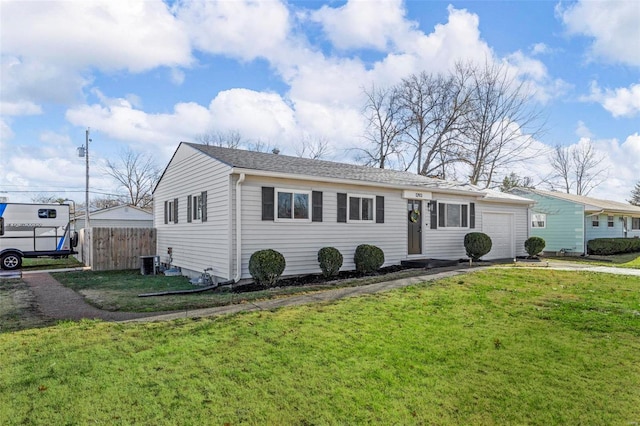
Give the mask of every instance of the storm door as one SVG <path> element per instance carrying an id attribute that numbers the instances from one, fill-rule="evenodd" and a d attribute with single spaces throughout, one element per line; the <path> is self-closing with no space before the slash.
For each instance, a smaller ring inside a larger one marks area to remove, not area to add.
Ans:
<path id="1" fill-rule="evenodd" d="M 421 238 L 422 230 L 422 204 L 420 200 L 408 200 L 407 209 L 408 237 L 408 255 L 422 254 L 422 236 Z"/>

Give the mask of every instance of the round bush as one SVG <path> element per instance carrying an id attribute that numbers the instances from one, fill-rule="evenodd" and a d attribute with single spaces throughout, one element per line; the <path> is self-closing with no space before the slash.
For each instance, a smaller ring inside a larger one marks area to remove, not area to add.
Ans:
<path id="1" fill-rule="evenodd" d="M 343 257 L 339 250 L 333 247 L 322 247 L 318 252 L 317 258 L 324 277 L 329 277 L 337 275 L 343 263 Z"/>
<path id="2" fill-rule="evenodd" d="M 533 236 L 524 241 L 524 246 L 526 251 L 529 255 L 531 257 L 535 256 L 541 252 L 545 248 L 546 244 L 545 240 L 540 237 Z"/>
<path id="3" fill-rule="evenodd" d="M 354 260 L 357 272 L 370 273 L 376 271 L 384 264 L 384 255 L 383 250 L 374 245 L 362 244 L 357 247 L 354 256 Z"/>
<path id="4" fill-rule="evenodd" d="M 467 256 L 473 260 L 473 261 L 477 261 L 483 256 L 490 252 L 492 246 L 492 242 L 490 237 L 486 234 L 479 232 L 473 232 L 465 235 L 464 240 L 464 245 L 466 252 Z"/>
<path id="5" fill-rule="evenodd" d="M 286 263 L 283 255 L 277 251 L 269 249 L 254 252 L 251 256 L 249 262 L 249 271 L 254 280 L 259 284 L 269 287 L 274 285 L 282 274 L 286 266 Z"/>

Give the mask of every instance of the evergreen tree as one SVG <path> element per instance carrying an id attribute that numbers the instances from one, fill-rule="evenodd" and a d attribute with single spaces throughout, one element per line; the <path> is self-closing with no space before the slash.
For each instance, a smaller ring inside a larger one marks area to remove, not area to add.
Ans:
<path id="1" fill-rule="evenodd" d="M 631 192 L 631 199 L 628 200 L 630 204 L 637 206 L 640 206 L 640 181 L 638 181 L 635 186 L 635 187 Z"/>

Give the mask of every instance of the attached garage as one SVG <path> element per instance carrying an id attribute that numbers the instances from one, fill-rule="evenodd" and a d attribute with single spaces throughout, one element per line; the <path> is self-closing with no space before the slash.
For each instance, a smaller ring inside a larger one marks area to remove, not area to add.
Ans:
<path id="1" fill-rule="evenodd" d="M 497 259 L 511 259 L 515 257 L 515 222 L 513 213 L 483 212 L 482 217 L 482 231 L 491 237 L 492 241 L 492 250 L 483 258 L 488 260 Z"/>

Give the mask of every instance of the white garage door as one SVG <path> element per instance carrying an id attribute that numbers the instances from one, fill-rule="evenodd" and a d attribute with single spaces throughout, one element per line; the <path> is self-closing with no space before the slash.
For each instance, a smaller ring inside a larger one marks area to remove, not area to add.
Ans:
<path id="1" fill-rule="evenodd" d="M 491 237 L 492 243 L 492 250 L 482 259 L 506 259 L 515 257 L 514 242 L 514 219 L 512 214 L 498 213 L 488 213 L 484 212 L 482 216 L 482 231 Z"/>

